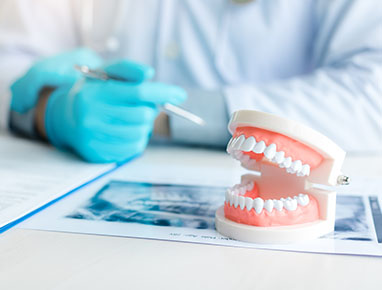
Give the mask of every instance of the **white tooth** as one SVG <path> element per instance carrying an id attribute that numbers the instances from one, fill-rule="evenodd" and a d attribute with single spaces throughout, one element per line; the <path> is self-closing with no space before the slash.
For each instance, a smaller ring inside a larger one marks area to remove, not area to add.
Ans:
<path id="1" fill-rule="evenodd" d="M 234 153 L 235 151 L 234 152 L 234 147 L 238 140 L 238 137 L 232 137 L 233 141 L 231 143 L 229 148 L 230 152 L 230 153 Z"/>
<path id="2" fill-rule="evenodd" d="M 256 212 L 256 213 L 260 214 L 263 209 L 264 204 L 264 200 L 261 198 L 258 198 L 254 199 L 254 208 Z"/>
<path id="3" fill-rule="evenodd" d="M 274 204 L 274 209 L 275 207 L 278 211 L 282 211 L 283 207 L 283 202 L 280 200 L 273 200 Z"/>
<path id="4" fill-rule="evenodd" d="M 306 205 L 304 202 L 304 198 L 298 197 L 297 200 L 298 204 L 302 206 Z"/>
<path id="5" fill-rule="evenodd" d="M 291 157 L 288 157 L 284 159 L 283 163 L 282 163 L 278 166 L 281 168 L 289 168 L 291 165 L 292 161 Z"/>
<path id="6" fill-rule="evenodd" d="M 232 137 L 227 145 L 226 151 L 228 152 L 226 153 L 230 153 L 231 152 L 231 148 L 234 138 L 235 137 Z"/>
<path id="7" fill-rule="evenodd" d="M 310 165 L 306 165 L 307 169 L 306 171 L 307 171 L 305 175 L 308 176 L 310 175 Z"/>
<path id="8" fill-rule="evenodd" d="M 303 164 L 301 170 L 296 174 L 299 176 L 305 176 L 305 175 L 309 176 L 310 172 L 310 166 L 307 164 Z"/>
<path id="9" fill-rule="evenodd" d="M 274 155 L 273 161 L 278 164 L 281 164 L 284 160 L 285 152 L 283 151 L 279 151 L 281 152 L 276 152 L 275 157 Z"/>
<path id="10" fill-rule="evenodd" d="M 297 209 L 297 201 L 293 199 L 288 199 L 284 201 L 284 207 L 289 211 L 293 211 Z"/>
<path id="11" fill-rule="evenodd" d="M 295 173 L 292 168 L 293 167 L 288 167 L 290 168 L 286 168 L 286 172 L 291 174 Z"/>
<path id="12" fill-rule="evenodd" d="M 306 206 L 309 202 L 309 196 L 305 194 L 299 194 L 299 197 L 298 195 L 297 200 L 298 204 L 300 204 L 302 206 Z"/>
<path id="13" fill-rule="evenodd" d="M 233 151 L 235 147 L 235 145 L 237 142 L 239 138 L 237 137 L 233 137 L 232 136 L 233 140 L 230 145 L 231 151 Z"/>
<path id="14" fill-rule="evenodd" d="M 251 151 L 256 144 L 256 141 L 254 137 L 250 136 L 250 137 L 246 139 L 243 143 L 240 148 L 242 149 L 240 150 L 247 152 Z"/>
<path id="15" fill-rule="evenodd" d="M 227 189 L 225 195 L 225 201 L 228 202 L 230 201 L 231 190 L 229 189 Z"/>
<path id="16" fill-rule="evenodd" d="M 235 194 L 231 191 L 229 202 L 232 207 L 234 203 L 234 198 Z"/>
<path id="17" fill-rule="evenodd" d="M 237 208 L 239 201 L 239 196 L 236 194 L 235 193 L 233 197 L 234 203 L 234 207 Z"/>
<path id="18" fill-rule="evenodd" d="M 245 197 L 243 196 L 239 196 L 239 201 L 240 209 L 243 210 L 245 206 Z"/>
<path id="19" fill-rule="evenodd" d="M 242 145 L 245 140 L 245 136 L 244 135 L 240 135 L 237 140 L 233 145 L 233 149 L 236 150 L 240 150 L 241 145 Z"/>
<path id="20" fill-rule="evenodd" d="M 253 207 L 253 199 L 249 197 L 245 197 L 245 204 L 248 211 L 250 211 Z"/>
<path id="21" fill-rule="evenodd" d="M 240 160 L 243 155 L 243 152 L 242 152 L 238 150 L 237 150 L 232 154 L 234 154 L 234 158 L 238 160 Z"/>
<path id="22" fill-rule="evenodd" d="M 243 154 L 240 160 L 242 164 L 243 163 L 246 164 L 250 159 L 250 157 L 248 155 L 244 154 Z"/>
<path id="23" fill-rule="evenodd" d="M 240 185 L 236 184 L 237 185 L 234 185 L 231 189 L 232 192 L 237 195 L 238 193 L 239 195 L 239 189 Z"/>
<path id="24" fill-rule="evenodd" d="M 304 198 L 304 200 L 302 204 L 303 206 L 308 205 L 310 200 L 309 201 L 309 197 L 307 194 Z"/>
<path id="25" fill-rule="evenodd" d="M 246 192 L 246 186 L 242 186 L 239 190 L 239 194 L 244 195 Z"/>
<path id="26" fill-rule="evenodd" d="M 263 153 L 266 147 L 266 145 L 264 141 L 262 141 L 258 142 L 255 146 L 254 145 L 253 152 L 258 154 Z"/>
<path id="27" fill-rule="evenodd" d="M 276 152 L 276 144 L 273 143 L 271 144 L 265 149 L 264 153 L 265 157 L 269 159 L 270 160 L 275 156 Z"/>
<path id="28" fill-rule="evenodd" d="M 254 182 L 251 182 L 247 184 L 247 191 L 249 191 L 253 190 L 254 186 Z"/>
<path id="29" fill-rule="evenodd" d="M 302 167 L 302 163 L 301 160 L 297 160 L 292 163 L 290 168 L 291 168 L 293 173 L 295 173 L 300 171 Z"/>
<path id="30" fill-rule="evenodd" d="M 272 212 L 274 205 L 274 204 L 273 200 L 266 200 L 264 204 L 264 208 L 269 212 Z"/>

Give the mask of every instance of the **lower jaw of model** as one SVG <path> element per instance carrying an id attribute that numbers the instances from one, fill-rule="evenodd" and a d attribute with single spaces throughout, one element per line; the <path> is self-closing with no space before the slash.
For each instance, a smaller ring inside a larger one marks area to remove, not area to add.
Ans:
<path id="1" fill-rule="evenodd" d="M 317 200 L 312 195 L 301 193 L 294 196 L 285 196 L 281 197 L 276 194 L 260 195 L 256 184 L 254 181 L 237 185 L 232 188 L 228 189 L 226 193 L 224 208 L 225 217 L 238 223 L 261 227 L 284 226 L 313 222 L 319 219 L 319 209 Z"/>

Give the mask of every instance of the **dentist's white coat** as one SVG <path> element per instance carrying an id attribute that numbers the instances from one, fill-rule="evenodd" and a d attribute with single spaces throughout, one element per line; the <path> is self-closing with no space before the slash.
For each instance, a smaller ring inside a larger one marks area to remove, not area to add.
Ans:
<path id="1" fill-rule="evenodd" d="M 194 87 L 223 93 L 230 112 L 240 109 L 255 109 L 279 114 L 302 122 L 326 134 L 346 150 L 357 151 L 382 151 L 382 0 L 258 0 L 240 5 L 228 0 L 181 0 L 94 1 L 94 13 L 87 13 L 92 1 L 44 0 L 3 0 L 0 6 L 0 85 L 2 102 L 0 116 L 5 127 L 9 100 L 8 88 L 10 83 L 24 72 L 36 59 L 85 45 L 95 49 L 107 58 L 125 57 L 151 65 L 156 69 L 156 79 L 186 87 Z M 112 52 L 105 50 L 105 43 L 116 50 Z M 91 28 L 88 24 L 92 15 L 95 20 Z"/>

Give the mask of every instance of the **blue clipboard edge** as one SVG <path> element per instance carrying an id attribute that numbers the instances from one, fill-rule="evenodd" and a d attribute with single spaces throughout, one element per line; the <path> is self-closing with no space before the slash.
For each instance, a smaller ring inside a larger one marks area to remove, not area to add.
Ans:
<path id="1" fill-rule="evenodd" d="M 34 215 L 64 198 L 70 195 L 76 191 L 105 176 L 111 173 L 119 168 L 124 165 L 137 158 L 141 156 L 141 154 L 137 154 L 119 164 L 115 164 L 117 165 L 111 169 L 106 171 L 92 179 L 84 183 L 79 186 L 74 188 L 68 192 L 56 198 L 36 209 L 15 220 L 10 222 L 4 226 L 0 227 L 0 234 L 1 234 L 18 224 Z"/>

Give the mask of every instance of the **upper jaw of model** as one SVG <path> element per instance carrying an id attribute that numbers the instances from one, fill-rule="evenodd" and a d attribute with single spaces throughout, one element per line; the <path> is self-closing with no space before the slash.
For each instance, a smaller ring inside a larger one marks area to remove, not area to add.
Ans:
<path id="1" fill-rule="evenodd" d="M 315 131 L 298 123 L 265 113 L 253 111 L 238 111 L 232 117 L 228 128 L 233 135 L 227 146 L 227 152 L 234 158 L 240 161 L 242 166 L 252 171 L 257 171 L 256 175 L 249 174 L 242 176 L 242 182 L 226 190 L 223 218 L 220 208 L 220 215 L 218 210 L 216 218 L 217 229 L 224 234 L 238 239 L 257 242 L 271 242 L 294 241 L 288 234 L 277 234 L 290 228 L 292 232 L 298 227 L 300 233 L 312 232 L 312 228 L 317 228 L 315 234 L 303 235 L 296 235 L 302 239 L 307 236 L 314 237 L 331 231 L 334 225 L 335 193 L 313 188 L 314 184 L 335 185 L 344 157 L 346 153 L 326 137 Z M 272 238 L 264 238 L 257 236 L 267 228 L 271 228 L 275 234 Z M 242 225 L 239 232 L 244 235 L 238 233 L 236 225 Z"/>
<path id="2" fill-rule="evenodd" d="M 232 137 L 227 146 L 227 152 L 234 158 L 240 161 L 242 166 L 250 170 L 257 169 L 256 160 L 259 161 L 258 159 L 250 157 L 256 154 L 260 155 L 261 161 L 265 160 L 281 168 L 285 168 L 286 172 L 300 176 L 309 176 L 311 165 L 307 163 L 303 163 L 301 159 L 293 160 L 291 156 L 286 155 L 285 151 L 277 149 L 280 147 L 275 143 L 266 144 L 264 140 L 262 140 L 260 136 L 257 141 L 253 134 L 248 137 L 243 134 L 238 133 L 236 136 Z"/>

